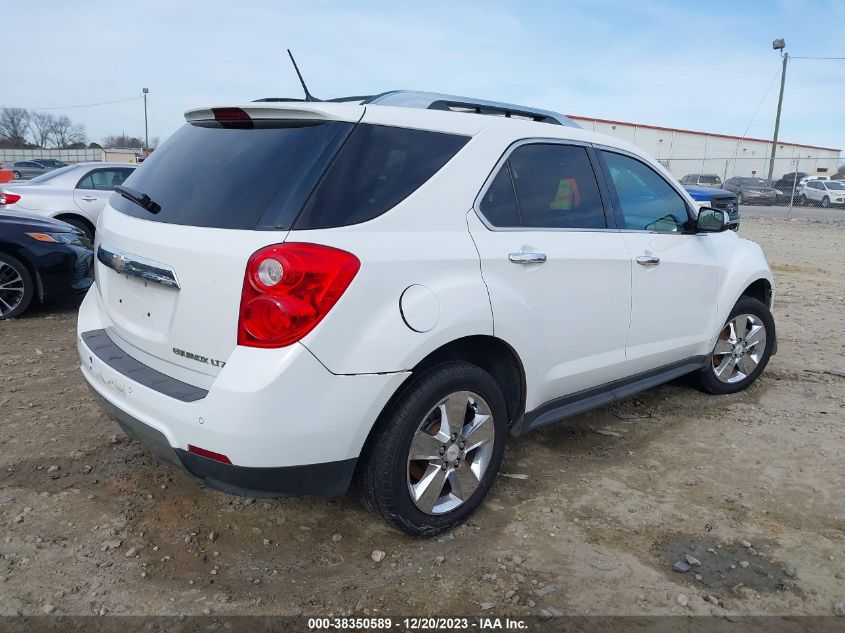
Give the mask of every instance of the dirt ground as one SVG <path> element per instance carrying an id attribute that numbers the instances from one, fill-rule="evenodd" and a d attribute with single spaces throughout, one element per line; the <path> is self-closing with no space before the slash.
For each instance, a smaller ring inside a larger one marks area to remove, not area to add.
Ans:
<path id="1" fill-rule="evenodd" d="M 830 615 L 845 589 L 845 222 L 748 218 L 740 233 L 763 244 L 777 279 L 776 315 L 780 349 L 760 381 L 745 393 L 724 397 L 706 396 L 679 380 L 615 405 L 510 441 L 500 478 L 482 509 L 465 525 L 445 537 L 421 542 L 396 533 L 365 512 L 354 499 L 298 498 L 266 501 L 237 498 L 203 488 L 173 468 L 155 463 L 139 444 L 132 442 L 96 408 L 77 368 L 74 307 L 35 311 L 25 318 L 0 324 L 0 614 L 354 614 L 358 615 L 547 614 L 729 614 Z M 373 549 L 387 552 L 382 563 L 372 561 Z"/>

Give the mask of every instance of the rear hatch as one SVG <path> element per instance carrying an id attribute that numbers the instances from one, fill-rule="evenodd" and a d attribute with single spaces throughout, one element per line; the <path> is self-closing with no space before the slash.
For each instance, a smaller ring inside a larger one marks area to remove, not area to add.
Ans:
<path id="1" fill-rule="evenodd" d="M 236 345 L 240 300 L 247 261 L 256 250 L 283 240 L 319 178 L 364 111 L 361 106 L 321 104 L 313 108 L 289 107 L 222 108 L 188 112 L 188 123 L 157 149 L 125 182 L 129 198 L 115 192 L 101 217 L 97 235 L 97 285 L 111 338 L 126 351 L 159 371 L 194 384 L 205 385 L 218 373 Z M 133 194 L 143 194 L 150 203 L 132 201 Z"/>

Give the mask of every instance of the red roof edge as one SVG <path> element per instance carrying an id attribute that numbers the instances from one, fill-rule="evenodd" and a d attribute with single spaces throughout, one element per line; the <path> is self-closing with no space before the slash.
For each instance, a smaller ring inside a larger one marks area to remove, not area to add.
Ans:
<path id="1" fill-rule="evenodd" d="M 677 132 L 697 135 L 765 143 L 771 143 L 771 139 L 763 139 L 748 137 L 742 137 L 717 133 L 711 133 L 692 130 L 621 121 L 575 115 L 565 115 L 572 119 L 586 121 L 590 121 L 614 125 L 623 125 L 672 132 Z M 829 151 L 841 152 L 841 149 L 797 143 L 778 140 L 778 145 L 784 145 Z"/>

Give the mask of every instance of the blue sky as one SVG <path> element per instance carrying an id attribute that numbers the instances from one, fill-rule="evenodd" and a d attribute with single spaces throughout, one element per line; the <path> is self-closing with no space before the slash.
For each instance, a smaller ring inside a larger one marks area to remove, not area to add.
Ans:
<path id="1" fill-rule="evenodd" d="M 784 37 L 791 56 L 845 56 L 845 0 L 715 1 L 584 0 L 549 2 L 365 2 L 238 0 L 147 0 L 140 2 L 82 0 L 75 2 L 14 2 L 4 8 L 4 58 L 0 106 L 54 107 L 133 98 L 145 86 L 150 89 L 150 137 L 166 137 L 181 125 L 183 111 L 196 106 L 238 103 L 265 96 L 300 96 L 301 90 L 284 51 L 292 47 L 313 94 L 324 97 L 374 93 L 396 88 L 424 89 L 534 105 L 567 113 L 731 134 L 751 136 L 769 138 L 773 131 L 781 57 L 771 49 L 771 39 Z M 780 139 L 845 149 L 845 61 L 793 60 L 789 65 Z M 140 101 L 59 111 L 86 125 L 90 139 L 121 132 L 143 136 L 143 108 Z"/>

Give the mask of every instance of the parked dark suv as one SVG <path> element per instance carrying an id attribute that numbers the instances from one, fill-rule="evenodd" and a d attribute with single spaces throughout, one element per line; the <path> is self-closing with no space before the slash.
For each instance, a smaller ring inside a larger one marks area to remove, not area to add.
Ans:
<path id="1" fill-rule="evenodd" d="M 777 190 L 769 185 L 762 178 L 752 177 L 735 177 L 725 181 L 723 188 L 736 194 L 738 204 L 774 204 L 777 198 Z"/>

